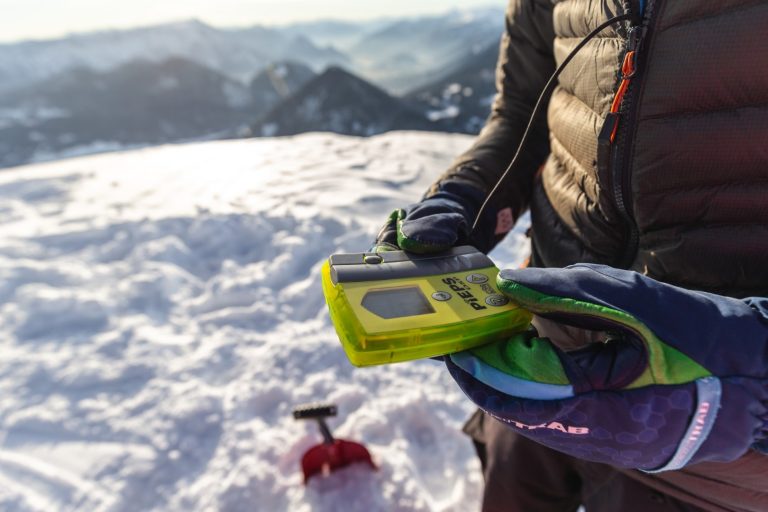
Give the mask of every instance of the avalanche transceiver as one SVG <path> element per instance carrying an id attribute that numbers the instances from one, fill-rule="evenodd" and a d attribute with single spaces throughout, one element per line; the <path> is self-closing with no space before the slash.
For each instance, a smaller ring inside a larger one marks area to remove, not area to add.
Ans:
<path id="1" fill-rule="evenodd" d="M 497 288 L 495 282 L 499 271 L 487 256 L 470 246 L 462 246 L 440 254 L 421 255 L 399 251 L 373 253 L 335 254 L 322 267 L 322 286 L 332 321 L 349 360 L 356 366 L 383 364 L 432 357 L 460 351 L 501 339 L 528 328 L 532 316 L 528 312 L 512 304 Z"/>

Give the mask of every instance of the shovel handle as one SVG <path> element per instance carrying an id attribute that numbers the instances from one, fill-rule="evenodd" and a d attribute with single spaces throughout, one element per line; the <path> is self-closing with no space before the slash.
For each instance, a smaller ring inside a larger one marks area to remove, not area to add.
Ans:
<path id="1" fill-rule="evenodd" d="M 293 409 L 293 415 L 295 420 L 304 419 L 312 419 L 323 418 L 337 415 L 337 406 L 333 404 L 310 403 L 297 406 Z"/>
<path id="2" fill-rule="evenodd" d="M 316 420 L 326 445 L 333 445 L 335 441 L 327 424 L 324 418 L 331 416 L 336 416 L 338 407 L 334 404 L 304 404 L 293 408 L 293 415 L 295 420 L 308 419 L 312 419 Z"/>

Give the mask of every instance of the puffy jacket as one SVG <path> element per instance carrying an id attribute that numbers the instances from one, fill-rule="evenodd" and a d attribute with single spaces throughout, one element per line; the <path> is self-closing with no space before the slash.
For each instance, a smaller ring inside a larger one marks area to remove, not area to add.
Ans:
<path id="1" fill-rule="evenodd" d="M 520 161 L 492 202 L 497 212 L 509 208 L 515 218 L 530 207 L 535 263 L 545 266 L 563 266 L 578 262 L 593 262 L 641 271 L 659 280 L 690 288 L 741 297 L 768 293 L 768 187 L 768 2 L 749 0 L 634 0 L 511 0 L 497 68 L 497 95 L 491 116 L 473 147 L 458 159 L 441 180 L 465 181 L 487 192 L 510 161 L 538 95 L 550 74 L 584 36 L 610 17 L 628 12 L 636 16 L 635 22 L 618 23 L 588 43 L 566 68 L 551 98 L 547 116 L 540 116 Z M 618 110 L 618 125 L 613 144 L 598 141 L 621 80 L 621 68 L 627 52 L 634 50 L 635 71 Z"/>
<path id="2" fill-rule="evenodd" d="M 550 99 L 547 116 L 540 116 L 521 158 L 491 203 L 501 225 L 531 209 L 533 264 L 543 266 L 563 266 L 579 262 L 601 263 L 639 271 L 659 280 L 689 288 L 738 297 L 768 294 L 768 94 L 768 2 L 749 0 L 510 0 L 497 69 L 497 95 L 488 122 L 475 143 L 434 185 L 453 181 L 489 192 L 513 156 L 537 97 L 550 75 L 585 35 L 612 16 L 631 13 L 634 20 L 613 25 L 587 44 L 564 71 Z M 752 452 L 737 463 L 702 465 L 660 476 L 634 473 L 635 478 L 711 510 L 765 510 L 768 503 L 768 457 Z M 623 78 L 627 80 L 625 92 L 617 98 Z M 635 70 L 626 78 L 628 62 Z"/>

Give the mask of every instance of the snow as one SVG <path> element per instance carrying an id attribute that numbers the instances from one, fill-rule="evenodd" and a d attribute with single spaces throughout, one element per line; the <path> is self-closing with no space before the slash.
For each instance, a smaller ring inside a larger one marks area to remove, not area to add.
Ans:
<path id="1" fill-rule="evenodd" d="M 459 429 L 473 408 L 439 363 L 430 360 L 359 369 L 349 365 L 329 322 L 319 285 L 318 266 L 331 253 L 366 249 L 389 210 L 417 199 L 426 187 L 473 139 L 459 135 L 400 132 L 364 139 L 327 134 L 158 147 L 20 167 L 0 173 L 0 380 L 0 511 L 80 510 L 97 511 L 461 511 L 478 509 L 482 478 L 471 444 Z M 336 436 L 366 443 L 380 469 L 376 473 L 357 465 L 303 486 L 300 468 L 301 453 L 321 439 L 316 426 L 292 420 L 291 407 L 311 401 L 331 401 L 339 405 L 339 416 L 328 421 Z M 493 256 L 500 265 L 516 265 L 525 253 L 524 236 L 518 231 Z"/>
<path id="2" fill-rule="evenodd" d="M 460 83 L 452 83 L 445 87 L 443 92 L 443 96 L 446 100 L 452 96 L 461 94 L 463 87 Z"/>
<path id="3" fill-rule="evenodd" d="M 429 120 L 434 122 L 445 119 L 450 119 L 458 117 L 462 111 L 458 105 L 446 105 L 443 109 L 430 111 L 427 113 L 427 117 Z"/>
<path id="4" fill-rule="evenodd" d="M 114 152 L 129 149 L 134 145 L 122 143 L 118 141 L 100 140 L 95 140 L 88 143 L 69 147 L 60 150 L 42 149 L 36 150 L 31 160 L 33 163 L 42 162 L 106 152 Z M 65 133 L 59 136 L 59 140 L 63 139 L 71 141 L 74 135 Z M 40 141 L 45 141 L 44 136 Z"/>
<path id="5" fill-rule="evenodd" d="M 60 108 L 35 105 L 30 106 L 9 108 L 8 107 L 0 108 L 0 129 L 10 127 L 15 124 L 19 124 L 23 126 L 32 127 L 48 120 L 66 118 L 71 116 L 70 112 Z"/>

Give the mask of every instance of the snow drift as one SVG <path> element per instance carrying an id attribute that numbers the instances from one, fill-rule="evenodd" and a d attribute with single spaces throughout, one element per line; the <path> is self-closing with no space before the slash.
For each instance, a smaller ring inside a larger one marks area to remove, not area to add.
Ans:
<path id="1" fill-rule="evenodd" d="M 110 511 L 160 510 L 283 511 L 463 511 L 478 508 L 482 480 L 471 444 L 459 430 L 472 408 L 439 363 L 430 360 L 357 370 L 347 362 L 327 317 L 317 275 L 321 261 L 333 252 L 366 250 L 382 218 L 394 207 L 416 200 L 427 186 L 472 139 L 465 136 L 422 133 L 393 133 L 367 139 L 315 133 L 298 137 L 171 146 L 22 167 L 0 173 L 0 347 L 0 509 L 8 511 L 69 510 Z M 314 425 L 295 422 L 290 415 L 292 405 L 318 400 L 337 402 L 341 415 L 329 422 L 336 435 L 367 443 L 381 469 L 373 474 L 364 467 L 352 467 L 303 487 L 299 463 L 301 452 L 321 439 Z M 524 252 L 524 237 L 516 233 L 493 257 L 500 265 L 515 265 Z"/>

